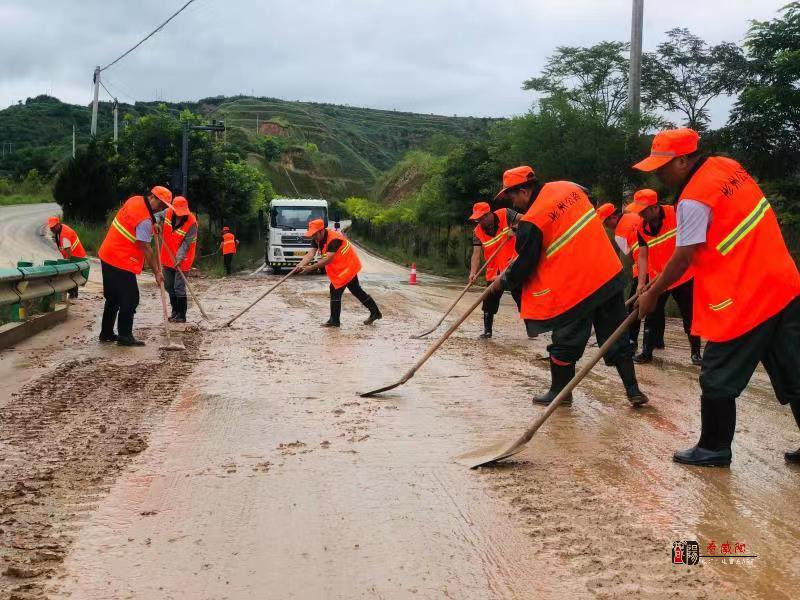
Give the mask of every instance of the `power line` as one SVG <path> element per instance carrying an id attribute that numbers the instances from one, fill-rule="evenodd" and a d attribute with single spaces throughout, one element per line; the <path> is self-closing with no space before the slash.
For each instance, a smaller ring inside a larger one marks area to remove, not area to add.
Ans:
<path id="1" fill-rule="evenodd" d="M 129 54 L 135 50 L 146 41 L 157 33 L 191 4 L 196 0 L 188 0 L 185 4 L 154 30 L 135 45 L 115 60 L 99 70 L 101 72 L 109 68 L 124 58 Z"/>

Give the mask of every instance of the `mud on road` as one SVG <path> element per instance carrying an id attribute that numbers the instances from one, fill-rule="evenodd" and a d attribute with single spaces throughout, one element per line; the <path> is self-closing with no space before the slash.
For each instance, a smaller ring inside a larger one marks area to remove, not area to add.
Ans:
<path id="1" fill-rule="evenodd" d="M 794 503 L 800 472 L 783 464 L 781 453 L 799 442 L 790 414 L 773 399 L 762 372 L 739 403 L 739 425 L 731 470 L 692 470 L 670 463 L 671 451 L 694 442 L 698 430 L 697 371 L 687 364 L 689 346 L 671 323 L 667 351 L 638 372 L 652 404 L 641 412 L 629 408 L 613 371 L 600 365 L 580 387 L 572 407 L 559 409 L 517 459 L 496 468 L 468 471 L 451 460 L 461 452 L 519 434 L 537 414 L 528 398 L 548 383 L 547 365 L 534 359 L 545 352 L 547 335 L 530 342 L 509 305 L 504 303 L 493 340 L 479 343 L 480 315 L 475 315 L 409 383 L 380 398 L 362 399 L 356 394 L 396 380 L 433 341 L 408 339 L 436 319 L 458 288 L 432 278 L 410 288 L 405 270 L 366 256 L 363 285 L 380 303 L 386 319 L 363 328 L 364 309 L 346 294 L 341 331 L 318 328 L 327 317 L 327 281 L 318 277 L 290 280 L 229 329 L 212 330 L 204 326 L 181 333 L 188 352 L 159 354 L 158 305 L 152 286 L 145 286 L 136 328 L 150 343 L 139 355 L 95 343 L 100 302 L 97 286 L 83 294 L 64 329 L 1 356 L 4 382 L 0 388 L 0 536 L 3 560 L 0 598 L 611 598 L 716 597 L 793 598 L 800 584 L 796 547 L 800 534 L 800 507 Z M 206 310 L 221 322 L 249 303 L 273 277 L 197 281 Z M 705 558 L 694 568 L 669 564 L 673 540 L 743 543 L 758 559 L 736 566 Z"/>

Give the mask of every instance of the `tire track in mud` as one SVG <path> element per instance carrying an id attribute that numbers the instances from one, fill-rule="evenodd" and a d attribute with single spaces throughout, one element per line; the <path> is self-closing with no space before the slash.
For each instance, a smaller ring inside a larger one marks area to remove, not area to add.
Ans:
<path id="1" fill-rule="evenodd" d="M 146 449 L 149 430 L 175 399 L 177 390 L 192 368 L 192 361 L 185 356 L 197 350 L 200 340 L 200 333 L 187 331 L 183 338 L 188 353 L 163 352 L 159 360 L 126 365 L 91 358 L 66 362 L 22 388 L 0 415 L 0 592 L 1 600 L 24 600 L 45 597 L 54 586 L 74 536 L 102 496 L 110 489 L 121 470 L 139 453 Z"/>

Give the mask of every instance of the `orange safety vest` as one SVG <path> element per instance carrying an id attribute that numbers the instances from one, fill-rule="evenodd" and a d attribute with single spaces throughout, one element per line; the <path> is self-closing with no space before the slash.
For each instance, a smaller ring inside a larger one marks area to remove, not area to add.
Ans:
<path id="1" fill-rule="evenodd" d="M 126 201 L 115 217 L 98 253 L 99 258 L 104 262 L 118 268 L 137 274 L 142 272 L 144 264 L 144 251 L 136 240 L 136 228 L 141 222 L 152 218 L 146 199 L 142 196 L 133 196 Z"/>
<path id="2" fill-rule="evenodd" d="M 705 243 L 698 246 L 693 261 L 695 272 L 694 305 L 692 333 L 715 342 L 732 340 L 746 333 L 778 313 L 800 294 L 800 274 L 786 246 L 775 214 L 759 186 L 740 164 L 729 158 L 711 157 L 695 172 L 679 196 L 679 202 L 689 198 L 711 207 L 711 219 Z"/>
<path id="3" fill-rule="evenodd" d="M 178 250 L 190 228 L 198 223 L 194 214 L 190 213 L 184 223 L 177 229 L 173 229 L 173 220 L 175 217 L 172 210 L 168 209 L 165 215 L 163 230 L 163 245 L 161 249 L 161 264 L 166 267 L 174 268 L 174 263 L 172 256 L 177 256 Z M 197 238 L 195 236 L 195 240 L 191 242 L 189 249 L 179 266 L 180 271 L 186 272 L 191 269 L 195 257 Z M 171 254 L 167 251 L 167 247 L 171 250 Z"/>
<path id="4" fill-rule="evenodd" d="M 509 239 L 516 237 L 508 224 L 506 208 L 493 211 L 499 221 L 496 235 L 490 236 L 484 231 L 481 225 L 475 226 L 474 233 L 482 244 L 484 259 L 488 259 L 502 244 L 502 248 L 486 267 L 486 281 L 492 281 L 517 257 L 514 241 Z"/>
<path id="5" fill-rule="evenodd" d="M 642 220 L 639 215 L 632 213 L 624 213 L 621 217 L 615 229 L 614 235 L 626 239 L 632 260 L 633 277 L 638 277 L 638 259 L 640 247 L 637 234 L 637 230 Z"/>
<path id="6" fill-rule="evenodd" d="M 523 319 L 548 320 L 561 315 L 587 298 L 616 276 L 623 269 L 618 256 L 594 208 L 582 188 L 572 182 L 558 181 L 545 184 L 522 220 L 533 224 L 540 229 L 543 235 L 541 256 L 536 270 L 524 285 L 520 314 Z"/>
<path id="7" fill-rule="evenodd" d="M 62 223 L 60 233 L 58 236 L 57 243 L 59 251 L 62 255 L 63 258 L 69 258 L 62 246 L 63 239 L 68 240 L 70 244 L 71 256 L 75 258 L 83 258 L 87 257 L 86 252 L 75 231 Z"/>
<path id="8" fill-rule="evenodd" d="M 648 253 L 648 276 L 651 281 L 662 272 L 674 253 L 676 247 L 677 225 L 676 211 L 674 206 L 668 205 L 662 205 L 664 216 L 659 234 L 651 235 L 645 232 L 645 220 L 641 222 L 638 232 L 647 243 Z M 673 289 L 691 280 L 694 276 L 694 270 L 690 267 L 679 280 L 674 283 L 667 289 Z"/>
<path id="9" fill-rule="evenodd" d="M 327 249 L 330 242 L 337 239 L 343 242 L 336 252 L 332 261 L 325 266 L 326 273 L 335 289 L 339 289 L 347 285 L 360 271 L 362 267 L 361 261 L 356 253 L 354 248 L 349 241 L 341 232 L 328 230 L 325 242 L 320 251 L 323 259 L 327 256 Z"/>
<path id="10" fill-rule="evenodd" d="M 234 234 L 230 233 L 226 233 L 221 237 L 223 238 L 222 247 L 222 251 L 223 255 L 231 254 L 235 254 L 237 251 L 236 244 L 236 240 Z"/>

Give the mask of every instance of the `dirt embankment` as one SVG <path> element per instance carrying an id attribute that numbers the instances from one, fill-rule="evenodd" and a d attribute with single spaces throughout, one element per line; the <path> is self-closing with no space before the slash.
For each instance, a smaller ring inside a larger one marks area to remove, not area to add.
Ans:
<path id="1" fill-rule="evenodd" d="M 6 600 L 44 597 L 70 546 L 74 533 L 113 483 L 120 470 L 147 447 L 147 431 L 173 401 L 176 391 L 191 369 L 192 362 L 175 353 L 164 353 L 158 360 L 125 365 L 111 359 L 85 358 L 64 363 L 18 391 L 0 414 L 0 542 L 3 560 L 0 569 L 0 598 Z M 190 352 L 197 348 L 200 333 L 186 333 L 184 340 Z"/>

